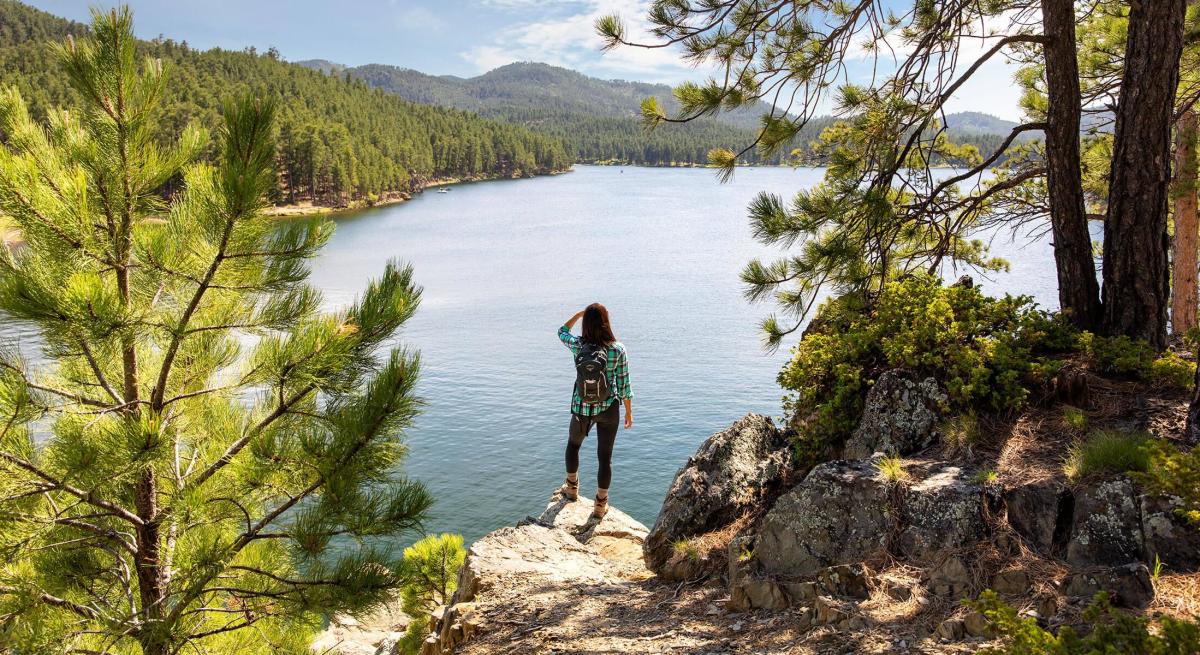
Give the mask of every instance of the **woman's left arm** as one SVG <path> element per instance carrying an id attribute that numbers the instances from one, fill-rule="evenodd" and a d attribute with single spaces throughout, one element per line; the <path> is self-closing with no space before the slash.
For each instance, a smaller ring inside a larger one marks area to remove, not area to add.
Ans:
<path id="1" fill-rule="evenodd" d="M 624 425 L 625 429 L 631 428 L 633 424 L 633 420 L 631 402 L 633 398 L 633 392 L 629 376 L 628 357 L 623 348 L 618 359 L 615 373 L 617 392 L 617 396 L 622 399 L 625 411 Z"/>

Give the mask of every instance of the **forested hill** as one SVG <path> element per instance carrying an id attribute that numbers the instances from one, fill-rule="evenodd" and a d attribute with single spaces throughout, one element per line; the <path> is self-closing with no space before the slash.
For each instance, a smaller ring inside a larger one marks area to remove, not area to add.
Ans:
<path id="1" fill-rule="evenodd" d="M 572 70 L 540 63 L 525 62 L 506 65 L 476 77 L 435 76 L 405 68 L 379 64 L 349 67 L 325 60 L 310 60 L 296 63 L 330 74 L 355 78 L 414 102 L 469 110 L 490 118 L 521 125 L 566 140 L 582 161 L 619 160 L 642 164 L 661 165 L 683 162 L 704 163 L 709 150 L 715 147 L 739 148 L 753 142 L 765 106 L 727 113 L 683 125 L 663 125 L 647 135 L 640 126 L 639 107 L 643 98 L 657 96 L 668 112 L 678 109 L 670 87 L 665 85 L 593 78 Z M 953 140 L 976 144 L 982 149 L 998 146 L 1015 124 L 986 114 L 966 112 L 947 116 Z M 829 118 L 816 118 L 808 124 L 795 144 L 802 149 L 833 121 Z M 755 163 L 760 158 L 751 152 L 747 159 Z M 780 163 L 781 155 L 766 163 Z"/>
<path id="2" fill-rule="evenodd" d="M 651 165 L 707 162 L 707 152 L 714 147 L 738 148 L 753 142 L 761 110 L 744 110 L 682 125 L 664 125 L 648 133 L 641 127 L 639 109 L 642 99 L 657 95 L 669 111 L 676 109 L 670 87 L 663 85 L 592 78 L 568 69 L 537 63 L 513 63 L 473 78 L 428 75 L 415 70 L 380 64 L 350 67 L 323 60 L 296 62 L 332 75 L 350 77 L 418 103 L 469 110 L 485 117 L 519 125 L 565 140 L 583 162 L 612 160 Z M 805 140 L 816 137 L 820 126 L 815 126 Z M 750 154 L 749 161 L 759 161 L 757 154 Z M 779 163 L 782 157 L 775 157 L 770 163 Z"/>
<path id="3" fill-rule="evenodd" d="M 190 120 L 215 128 L 223 101 L 249 90 L 279 99 L 280 201 L 309 200 L 335 206 L 392 192 L 408 191 L 427 181 L 442 178 L 523 176 L 565 169 L 575 158 L 560 139 L 505 122 L 485 120 L 466 111 L 411 102 L 371 87 L 361 80 L 346 79 L 282 61 L 276 52 L 196 51 L 183 42 L 164 39 L 141 43 L 147 55 L 161 58 L 166 63 L 170 82 L 161 125 L 164 139 L 176 136 Z M 16 86 L 39 118 L 49 107 L 68 104 L 70 92 L 47 43 L 86 32 L 86 27 L 10 0 L 0 0 L 0 84 Z"/>

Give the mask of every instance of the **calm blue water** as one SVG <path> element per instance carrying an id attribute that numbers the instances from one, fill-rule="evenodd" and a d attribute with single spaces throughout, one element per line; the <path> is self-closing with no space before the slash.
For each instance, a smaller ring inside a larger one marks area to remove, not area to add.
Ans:
<path id="1" fill-rule="evenodd" d="M 732 183 L 721 185 L 708 170 L 577 166 L 573 173 L 546 178 L 460 185 L 447 194 L 425 193 L 412 201 L 340 218 L 331 243 L 314 265 L 313 278 L 332 306 L 347 302 L 392 256 L 411 262 L 426 293 L 421 309 L 401 339 L 421 351 L 424 367 L 420 390 L 429 406 L 407 438 L 412 450 L 404 471 L 426 482 L 438 499 L 429 530 L 462 532 L 469 540 L 538 512 L 562 479 L 570 390 L 574 374 L 570 356 L 555 336 L 557 328 L 574 312 L 595 300 L 608 305 L 617 335 L 630 350 L 635 426 L 619 433 L 614 456 L 613 503 L 649 526 L 675 471 L 706 437 L 750 411 L 777 416 L 781 394 L 774 379 L 787 353 L 764 354 L 757 324 L 770 308 L 746 303 L 737 273 L 749 258 L 773 253 L 752 240 L 744 207 L 761 189 L 788 195 L 821 179 L 821 170 L 768 168 L 739 170 Z M 1032 294 L 1045 306 L 1057 306 L 1052 254 L 1045 239 L 1012 241 L 1004 237 L 992 244 L 997 254 L 1013 259 L 1013 269 L 986 288 Z M 594 489 L 594 441 L 584 445 L 581 470 L 582 492 Z"/>
<path id="2" fill-rule="evenodd" d="M 778 416 L 781 395 L 774 378 L 787 357 L 786 349 L 769 356 L 761 350 L 758 322 L 771 308 L 746 304 L 737 274 L 749 258 L 776 254 L 752 240 L 744 208 L 762 189 L 787 196 L 820 180 L 822 170 L 763 168 L 739 170 L 731 183 L 721 184 L 706 170 L 577 166 L 570 174 L 524 180 L 458 185 L 449 194 L 425 193 L 410 202 L 338 217 L 336 234 L 313 266 L 312 281 L 322 289 L 330 309 L 347 304 L 392 257 L 412 263 L 425 292 L 421 309 L 400 335 L 403 343 L 421 351 L 424 369 L 418 389 L 429 405 L 407 436 L 411 451 L 403 473 L 424 481 L 438 499 L 427 530 L 461 532 L 469 541 L 539 511 L 562 479 L 573 366 L 555 331 L 572 314 L 594 300 L 609 306 L 615 330 L 630 352 L 636 426 L 618 434 L 614 462 L 613 503 L 649 526 L 674 474 L 703 440 L 749 411 Z M 1031 294 L 1045 307 L 1057 307 L 1052 253 L 1046 237 L 1012 239 L 1007 233 L 993 241 L 993 252 L 1012 261 L 1012 272 L 982 282 L 987 291 Z M 36 359 L 36 334 L 10 321 L 0 327 L 0 336 L 18 338 L 27 354 Z M 585 494 L 594 489 L 594 435 L 583 451 L 581 477 Z"/>

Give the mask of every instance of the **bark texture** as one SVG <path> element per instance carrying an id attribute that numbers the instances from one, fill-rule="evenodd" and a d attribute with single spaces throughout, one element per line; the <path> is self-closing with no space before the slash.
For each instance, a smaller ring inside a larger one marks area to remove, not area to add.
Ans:
<path id="1" fill-rule="evenodd" d="M 1131 3 L 1121 94 L 1117 109 L 1103 264 L 1103 331 L 1110 335 L 1125 335 L 1146 341 L 1159 350 L 1166 345 L 1169 271 L 1167 220 L 1171 166 L 1171 131 L 1184 29 L 1186 0 L 1139 0 Z"/>
<path id="2" fill-rule="evenodd" d="M 1060 307 L 1080 329 L 1094 329 L 1101 316 L 1100 295 L 1085 209 L 1080 158 L 1080 128 L 1081 98 L 1076 46 L 1074 0 L 1045 0 L 1042 4 L 1043 29 L 1046 40 L 1044 48 L 1048 97 L 1046 144 L 1048 194 L 1058 282 Z"/>
<path id="3" fill-rule="evenodd" d="M 1198 245 L 1197 198 L 1197 166 L 1196 155 L 1197 133 L 1197 117 L 1194 109 L 1187 109 L 1176 122 L 1174 196 L 1174 223 L 1172 287 L 1172 329 L 1175 334 L 1182 334 L 1196 325 L 1197 319 L 1197 249 Z"/>

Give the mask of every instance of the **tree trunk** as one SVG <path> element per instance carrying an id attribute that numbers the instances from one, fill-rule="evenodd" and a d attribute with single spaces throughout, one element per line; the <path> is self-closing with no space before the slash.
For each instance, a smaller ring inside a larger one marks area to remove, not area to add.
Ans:
<path id="1" fill-rule="evenodd" d="M 1159 350 L 1166 345 L 1169 274 L 1167 220 L 1171 165 L 1171 130 L 1182 45 L 1186 0 L 1135 0 L 1130 6 L 1126 52 L 1120 97 L 1117 110 L 1103 262 L 1103 331 L 1110 335 L 1125 335 L 1146 341 Z"/>
<path id="2" fill-rule="evenodd" d="M 1074 0 L 1046 0 L 1042 3 L 1043 29 L 1047 40 L 1044 46 L 1048 100 L 1046 146 L 1048 192 L 1058 283 L 1060 308 L 1079 329 L 1095 329 L 1101 314 L 1100 295 L 1085 209 L 1080 158 L 1080 125 L 1081 103 L 1075 32 Z"/>
<path id="3" fill-rule="evenodd" d="M 1200 367 L 1198 367 L 1196 373 L 1192 399 L 1189 406 L 1189 410 L 1185 425 L 1185 429 L 1183 439 L 1186 445 L 1194 447 L 1200 445 Z"/>
<path id="4" fill-rule="evenodd" d="M 1172 330 L 1177 335 L 1181 335 L 1197 324 L 1197 251 L 1198 245 L 1197 198 L 1197 165 L 1196 156 L 1197 134 L 1197 117 L 1193 109 L 1187 109 L 1176 123 L 1174 187 L 1173 191 L 1175 208 L 1174 216 L 1172 310 Z"/>

